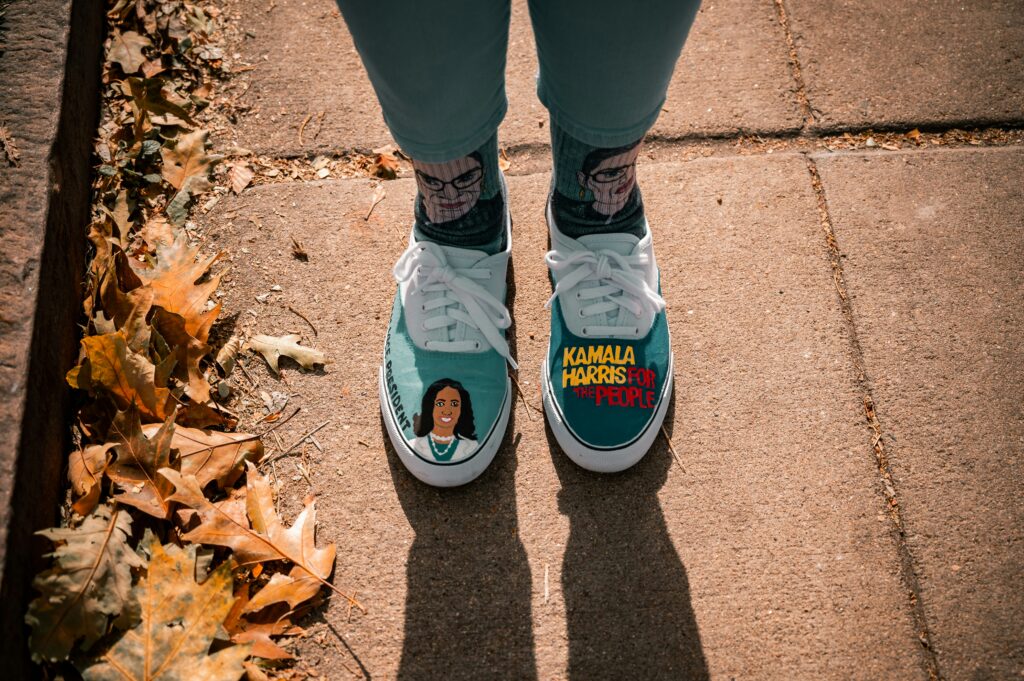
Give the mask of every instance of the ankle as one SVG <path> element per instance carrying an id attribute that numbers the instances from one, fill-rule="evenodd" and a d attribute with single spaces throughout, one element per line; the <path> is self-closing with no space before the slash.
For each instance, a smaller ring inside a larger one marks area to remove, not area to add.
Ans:
<path id="1" fill-rule="evenodd" d="M 621 146 L 608 148 L 594 147 L 571 136 L 553 123 L 552 128 L 553 177 L 552 210 L 560 231 L 574 239 L 587 234 L 625 232 L 641 237 L 644 231 L 644 215 L 642 199 L 636 180 L 635 164 L 640 148 L 641 140 Z"/>

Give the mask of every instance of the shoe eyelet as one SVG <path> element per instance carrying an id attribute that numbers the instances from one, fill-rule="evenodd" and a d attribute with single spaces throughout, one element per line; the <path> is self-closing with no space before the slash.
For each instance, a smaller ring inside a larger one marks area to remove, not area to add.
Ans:
<path id="1" fill-rule="evenodd" d="M 421 311 L 425 312 L 426 310 L 425 303 L 423 304 L 421 304 Z"/>
<path id="2" fill-rule="evenodd" d="M 575 295 L 575 296 L 577 300 L 581 300 L 582 299 L 581 292 L 577 291 Z"/>
<path id="3" fill-rule="evenodd" d="M 580 318 L 586 318 L 581 307 L 578 311 L 578 314 Z"/>
<path id="4" fill-rule="evenodd" d="M 474 341 L 474 349 L 479 350 L 481 347 L 481 343 L 478 341 Z"/>
<path id="5" fill-rule="evenodd" d="M 421 321 L 420 328 L 423 331 L 427 331 L 426 323 Z"/>
<path id="6" fill-rule="evenodd" d="M 583 336 L 589 336 L 588 327 L 583 327 L 581 330 Z"/>

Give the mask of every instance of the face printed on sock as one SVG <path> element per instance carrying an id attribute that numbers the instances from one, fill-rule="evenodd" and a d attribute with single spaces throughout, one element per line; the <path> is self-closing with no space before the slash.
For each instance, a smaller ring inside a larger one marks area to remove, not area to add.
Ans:
<path id="1" fill-rule="evenodd" d="M 462 217 L 472 209 L 480 198 L 484 173 L 480 154 L 474 153 L 453 161 L 438 164 L 414 162 L 415 173 L 419 190 L 422 196 L 426 214 L 432 223 L 443 223 Z"/>
<path id="2" fill-rule="evenodd" d="M 599 149 L 591 152 L 584 161 L 582 170 L 577 173 L 577 179 L 584 193 L 589 190 L 594 198 L 591 208 L 601 215 L 612 216 L 623 208 L 630 196 L 635 185 L 635 164 L 641 146 L 638 142 L 631 147 L 612 149 Z"/>

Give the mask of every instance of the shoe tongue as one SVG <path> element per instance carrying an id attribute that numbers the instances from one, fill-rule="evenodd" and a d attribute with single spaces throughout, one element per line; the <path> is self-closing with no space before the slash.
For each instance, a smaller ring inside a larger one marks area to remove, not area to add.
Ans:
<path id="1" fill-rule="evenodd" d="M 457 269 L 466 269 L 470 268 L 488 256 L 485 252 L 476 250 L 466 249 L 450 246 L 442 246 L 448 265 Z"/>
<path id="2" fill-rule="evenodd" d="M 621 255 L 629 255 L 633 253 L 640 239 L 628 233 L 610 233 L 608 234 L 594 234 L 584 235 L 578 238 L 578 241 L 589 249 L 594 251 L 605 250 L 610 250 Z"/>

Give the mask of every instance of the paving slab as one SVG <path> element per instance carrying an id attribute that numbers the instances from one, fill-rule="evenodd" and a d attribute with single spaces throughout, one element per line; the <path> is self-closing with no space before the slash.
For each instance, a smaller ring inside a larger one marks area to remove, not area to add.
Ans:
<path id="1" fill-rule="evenodd" d="M 1024 13 L 1018 0 L 994 0 L 983 2 L 962 2 L 958 0 L 915 0 L 911 2 L 889 2 L 885 0 L 784 0 L 810 104 L 815 112 L 817 130 L 870 127 L 910 127 L 930 125 L 984 125 L 1024 121 Z"/>
<path id="2" fill-rule="evenodd" d="M 1024 174 L 1024 149 L 999 149 L 821 157 L 818 163 L 838 241 L 845 256 L 845 273 L 867 369 L 873 378 L 876 407 L 883 428 L 911 550 L 919 563 L 921 596 L 943 679 L 1018 678 L 1024 671 L 1024 595 L 1024 499 L 1022 495 L 1024 431 L 1021 397 L 1024 393 L 1024 234 L 1021 223 L 1024 206 L 1019 180 Z"/>
<path id="3" fill-rule="evenodd" d="M 240 116 L 238 129 L 228 131 L 240 146 L 269 154 L 311 153 L 347 149 L 370 149 L 391 143 L 376 99 L 343 21 L 332 0 L 251 0 L 239 12 L 246 36 L 236 50 L 256 68 L 250 73 L 252 85 L 240 102 L 254 109 Z M 651 134 L 671 138 L 695 134 L 718 135 L 743 130 L 763 134 L 798 129 L 802 120 L 793 87 L 785 38 L 771 0 L 738 0 L 734 2 L 708 2 L 701 8 L 671 85 L 663 112 Z M 548 114 L 535 96 L 536 54 L 525 0 L 514 0 L 509 45 L 506 87 L 511 107 L 499 135 L 504 146 L 549 144 Z M 314 116 L 307 124 L 300 145 L 298 129 L 309 114 Z M 396 45 L 394 49 L 414 49 L 407 45 Z"/>
<path id="4" fill-rule="evenodd" d="M 309 452 L 312 488 L 319 496 L 320 538 L 339 543 L 335 584 L 355 590 L 369 612 L 363 616 L 335 598 L 311 623 L 312 638 L 301 644 L 304 661 L 340 678 L 342 665 L 383 678 L 923 678 L 920 656 L 869 441 L 809 178 L 801 156 L 706 160 L 644 167 L 642 176 L 670 307 L 679 386 L 667 425 L 679 457 L 676 463 L 661 439 L 639 466 L 616 476 L 593 475 L 574 466 L 556 447 L 539 415 L 538 374 L 547 339 L 546 233 L 542 215 L 548 177 L 542 173 L 509 179 L 514 219 L 513 334 L 525 399 L 517 402 L 507 439 L 493 466 L 473 484 L 454 490 L 429 489 L 406 473 L 383 437 L 376 386 L 379 356 L 394 289 L 388 268 L 405 246 L 415 187 L 410 179 L 388 182 L 386 199 L 365 219 L 374 191 L 370 181 L 360 179 L 261 186 L 222 200 L 201 227 L 209 241 L 233 254 L 223 300 L 238 332 L 299 333 L 334 360 L 323 371 L 304 373 L 288 363 L 279 383 L 253 357 L 248 366 L 263 391 L 288 391 L 302 411 L 279 433 L 285 443 L 327 420 L 318 436 L 324 453 Z M 276 464 L 285 513 L 295 513 L 309 488 L 293 459 Z M 300 240 L 311 259 L 305 264 L 290 257 L 290 237 Z M 317 335 L 289 307 L 310 318 Z M 238 391 L 254 391 L 240 375 Z"/>

